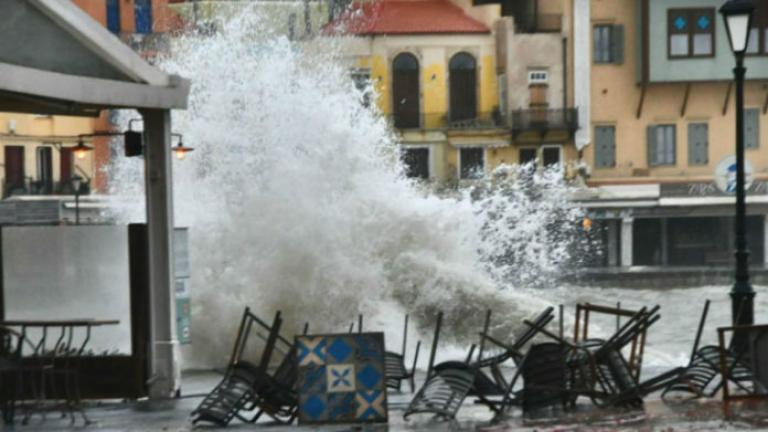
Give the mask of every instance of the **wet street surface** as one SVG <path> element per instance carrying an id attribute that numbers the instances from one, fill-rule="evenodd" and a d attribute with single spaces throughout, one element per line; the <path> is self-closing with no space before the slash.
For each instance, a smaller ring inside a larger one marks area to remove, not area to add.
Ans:
<path id="1" fill-rule="evenodd" d="M 277 426 L 259 423 L 255 426 L 234 421 L 226 430 L 249 430 L 284 431 L 290 430 L 347 431 L 477 431 L 485 432 L 521 431 L 666 431 L 768 430 L 768 406 L 759 406 L 734 409 L 734 416 L 726 421 L 720 399 L 698 402 L 667 404 L 652 396 L 647 399 L 644 412 L 619 412 L 596 408 L 587 402 L 580 404 L 576 411 L 559 418 L 533 421 L 522 421 L 520 410 L 512 410 L 507 418 L 492 422 L 492 414 L 486 407 L 473 404 L 469 397 L 463 406 L 455 422 L 438 421 L 428 416 L 415 416 L 405 422 L 401 414 L 411 398 L 410 394 L 389 393 L 389 425 L 354 425 L 311 427 L 294 426 Z M 200 425 L 196 427 L 190 423 L 190 414 L 208 391 L 216 385 L 222 375 L 209 371 L 197 371 L 184 374 L 183 398 L 166 401 L 117 401 L 91 402 L 86 405 L 87 414 L 93 423 L 85 427 L 80 416 L 73 426 L 68 419 L 61 419 L 58 412 L 50 412 L 44 417 L 35 414 L 28 425 L 7 426 L 1 430 L 22 431 L 64 431 L 87 430 L 132 431 L 176 431 L 216 429 L 212 427 Z"/>

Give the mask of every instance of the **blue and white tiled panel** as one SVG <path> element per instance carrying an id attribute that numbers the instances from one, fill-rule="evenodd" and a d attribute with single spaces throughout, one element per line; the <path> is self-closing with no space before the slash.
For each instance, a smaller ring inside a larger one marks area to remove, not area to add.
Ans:
<path id="1" fill-rule="evenodd" d="M 384 333 L 361 333 L 356 334 L 322 335 L 296 336 L 298 370 L 299 422 L 303 424 L 314 423 L 342 423 L 387 422 L 387 410 L 384 368 Z"/>

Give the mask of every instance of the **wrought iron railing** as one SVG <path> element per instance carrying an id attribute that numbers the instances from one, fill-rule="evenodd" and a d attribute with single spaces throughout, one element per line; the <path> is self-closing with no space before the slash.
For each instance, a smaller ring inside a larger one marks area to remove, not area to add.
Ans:
<path id="1" fill-rule="evenodd" d="M 536 109 L 518 110 L 512 112 L 512 123 L 511 128 L 513 137 L 523 132 L 534 131 L 543 132 L 561 130 L 571 133 L 575 132 L 578 128 L 578 108 L 565 108 L 563 109 Z"/>
<path id="2" fill-rule="evenodd" d="M 31 178 L 27 178 L 22 182 L 18 183 L 14 183 L 3 180 L 2 185 L 2 198 L 7 198 L 13 196 L 29 196 L 52 195 L 74 195 L 74 187 L 70 181 L 56 181 L 36 180 Z M 90 181 L 83 180 L 80 186 L 80 195 L 88 195 L 91 191 Z"/>
<path id="3" fill-rule="evenodd" d="M 417 116 L 413 115 L 400 116 L 391 114 L 390 119 L 393 127 L 400 129 L 479 129 L 508 128 L 508 123 L 505 117 L 498 111 L 483 113 L 478 113 L 472 116 L 454 116 L 444 113 L 422 113 Z"/>

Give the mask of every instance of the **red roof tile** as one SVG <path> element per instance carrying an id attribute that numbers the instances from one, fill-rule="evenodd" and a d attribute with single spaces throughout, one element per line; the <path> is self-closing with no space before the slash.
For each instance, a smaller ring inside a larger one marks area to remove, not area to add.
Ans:
<path id="1" fill-rule="evenodd" d="M 447 0 L 375 0 L 362 3 L 353 3 L 350 9 L 344 13 L 338 18 L 324 27 L 323 33 L 328 35 L 339 34 L 371 35 L 386 34 L 424 34 L 447 33 L 486 33 L 491 32 L 484 24 L 470 17 L 459 7 Z"/>

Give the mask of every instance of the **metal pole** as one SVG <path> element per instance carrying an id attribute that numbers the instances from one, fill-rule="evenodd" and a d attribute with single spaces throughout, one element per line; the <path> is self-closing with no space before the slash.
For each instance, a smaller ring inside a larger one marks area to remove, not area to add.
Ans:
<path id="1" fill-rule="evenodd" d="M 735 275 L 735 283 L 731 291 L 732 307 L 732 316 L 735 325 L 748 325 L 753 323 L 753 301 L 755 293 L 750 283 L 748 266 L 749 254 L 747 246 L 745 215 L 746 211 L 745 197 L 744 146 L 744 79 L 746 70 L 743 64 L 744 58 L 743 54 L 737 54 L 734 71 L 736 86 L 736 161 L 737 166 L 736 175 L 736 190 L 735 243 L 736 248 L 735 257 L 736 262 Z M 739 343 L 735 343 L 737 347 L 743 346 Z"/>
<path id="2" fill-rule="evenodd" d="M 75 220 L 75 224 L 78 225 L 80 224 L 79 211 L 79 198 L 80 192 L 79 190 L 75 190 L 75 199 L 76 203 L 75 216 L 76 216 Z"/>

